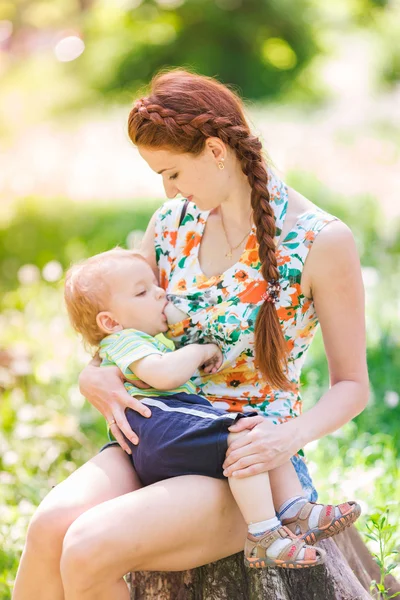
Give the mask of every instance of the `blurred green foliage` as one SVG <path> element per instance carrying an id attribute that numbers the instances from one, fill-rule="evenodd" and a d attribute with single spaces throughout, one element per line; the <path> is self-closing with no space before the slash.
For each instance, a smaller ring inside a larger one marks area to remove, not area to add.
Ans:
<path id="1" fill-rule="evenodd" d="M 66 35 L 80 35 L 87 48 L 79 58 L 59 69 L 59 76 L 68 77 L 68 87 L 76 88 L 80 81 L 81 90 L 69 90 L 66 95 L 69 101 L 91 102 L 95 97 L 130 98 L 162 67 L 186 66 L 206 75 L 216 76 L 222 81 L 238 87 L 246 98 L 252 99 L 281 97 L 288 94 L 308 102 L 324 96 L 324 90 L 307 67 L 315 57 L 332 52 L 329 36 L 332 31 L 347 31 L 352 27 L 364 27 L 376 33 L 377 54 L 381 56 L 380 77 L 393 83 L 400 78 L 398 46 L 395 42 L 400 32 L 399 9 L 395 2 L 384 0 L 340 0 L 334 3 L 322 3 L 317 0 L 164 0 L 77 0 L 69 2 L 62 0 L 0 0 L 0 20 L 10 20 L 14 27 L 8 49 L 17 48 L 16 59 L 12 64 L 14 70 L 19 56 L 21 69 L 33 69 L 40 75 L 41 70 L 35 57 L 40 55 L 45 72 L 50 76 L 54 69 L 50 59 L 51 45 Z M 21 49 L 28 39 L 33 58 L 24 56 Z"/>

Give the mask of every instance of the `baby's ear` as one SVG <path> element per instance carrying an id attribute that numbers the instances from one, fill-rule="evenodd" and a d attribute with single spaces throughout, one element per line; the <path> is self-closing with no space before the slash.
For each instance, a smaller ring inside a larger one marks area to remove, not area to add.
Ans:
<path id="1" fill-rule="evenodd" d="M 96 321 L 99 328 L 102 332 L 108 335 L 114 333 L 123 329 L 121 325 L 114 319 L 112 313 L 107 311 L 103 311 L 98 313 L 96 317 Z"/>

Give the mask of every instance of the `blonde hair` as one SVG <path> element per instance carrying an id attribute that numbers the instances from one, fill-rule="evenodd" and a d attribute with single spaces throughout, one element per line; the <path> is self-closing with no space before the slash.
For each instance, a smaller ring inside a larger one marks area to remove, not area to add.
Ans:
<path id="1" fill-rule="evenodd" d="M 107 305 L 112 291 L 107 281 L 107 277 L 116 261 L 138 259 L 145 260 L 144 256 L 135 250 L 127 250 L 117 247 L 111 250 L 95 255 L 74 265 L 67 271 L 65 279 L 64 296 L 66 306 L 71 323 L 75 330 L 82 335 L 84 342 L 93 347 L 97 347 L 106 334 L 99 328 L 96 318 L 100 311 L 107 310 Z"/>

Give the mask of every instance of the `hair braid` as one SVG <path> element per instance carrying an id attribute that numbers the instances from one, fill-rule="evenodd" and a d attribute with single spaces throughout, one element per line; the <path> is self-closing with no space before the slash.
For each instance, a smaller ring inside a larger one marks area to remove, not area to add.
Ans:
<path id="1" fill-rule="evenodd" d="M 152 83 L 152 95 L 136 101 L 129 115 L 128 130 L 132 143 L 157 148 L 165 147 L 197 155 L 204 149 L 205 139 L 216 136 L 234 150 L 252 189 L 251 200 L 263 278 L 268 282 L 279 282 L 274 240 L 276 231 L 275 220 L 268 189 L 268 175 L 263 159 L 261 141 L 252 134 L 244 116 L 239 98 L 227 88 L 213 79 L 196 75 L 183 71 L 173 71 L 155 77 Z M 285 372 L 288 349 L 274 304 L 264 301 L 258 313 L 255 330 L 255 348 L 257 362 L 262 373 L 274 387 L 284 389 L 291 388 Z M 220 106 L 216 101 L 217 97 L 220 101 Z"/>

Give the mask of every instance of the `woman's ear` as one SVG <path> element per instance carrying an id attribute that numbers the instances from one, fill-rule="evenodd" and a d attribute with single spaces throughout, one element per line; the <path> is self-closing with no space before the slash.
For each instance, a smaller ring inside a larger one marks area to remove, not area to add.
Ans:
<path id="1" fill-rule="evenodd" d="M 105 311 L 101 311 L 103 312 L 98 313 L 96 317 L 96 321 L 99 328 L 102 332 L 108 335 L 122 330 L 123 328 L 113 317 L 111 312 Z"/>
<path id="2" fill-rule="evenodd" d="M 216 137 L 211 137 L 207 138 L 205 143 L 207 148 L 211 151 L 213 156 L 217 163 L 225 160 L 227 152 L 225 143 L 220 138 Z"/>

